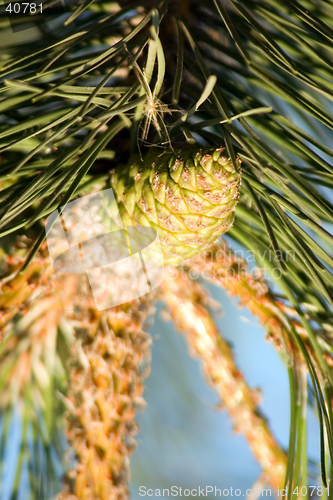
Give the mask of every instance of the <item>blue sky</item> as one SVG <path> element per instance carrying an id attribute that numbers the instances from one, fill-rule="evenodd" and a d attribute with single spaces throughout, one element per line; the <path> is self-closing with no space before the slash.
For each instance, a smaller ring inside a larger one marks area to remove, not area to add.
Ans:
<path id="1" fill-rule="evenodd" d="M 155 489 L 176 486 L 187 488 L 210 485 L 220 488 L 251 488 L 260 475 L 260 468 L 253 457 L 244 437 L 233 432 L 231 421 L 225 411 L 217 408 L 218 398 L 214 391 L 206 385 L 199 362 L 189 356 L 185 338 L 175 331 L 171 323 L 163 323 L 158 312 L 151 333 L 153 338 L 151 375 L 146 381 L 145 399 L 148 408 L 137 418 L 141 428 L 138 438 L 138 447 L 132 458 L 132 495 L 134 499 L 139 498 L 139 486 Z M 262 410 L 268 419 L 272 430 L 281 445 L 287 448 L 289 431 L 289 386 L 286 370 L 273 345 L 266 341 L 264 330 L 246 308 L 240 308 L 224 291 L 209 285 L 212 296 L 220 302 L 223 313 L 215 318 L 224 337 L 233 347 L 237 364 L 243 372 L 249 385 L 253 388 L 259 387 L 262 391 Z M 309 414 L 309 449 L 311 457 L 318 458 L 318 437 L 316 417 Z"/>

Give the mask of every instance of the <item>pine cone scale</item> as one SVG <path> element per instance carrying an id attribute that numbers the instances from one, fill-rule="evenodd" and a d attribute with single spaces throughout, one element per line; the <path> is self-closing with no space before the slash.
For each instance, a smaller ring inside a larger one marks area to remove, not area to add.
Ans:
<path id="1" fill-rule="evenodd" d="M 115 192 L 123 224 L 150 226 L 157 230 L 166 264 L 176 264 L 195 255 L 215 242 L 218 236 L 228 231 L 233 224 L 235 207 L 238 199 L 241 176 L 240 169 L 236 170 L 230 158 L 224 155 L 225 148 L 206 147 L 199 150 L 193 148 L 180 152 L 169 152 L 161 154 L 160 151 L 151 153 L 143 165 L 140 161 L 134 162 L 129 169 L 116 171 L 113 175 L 112 186 Z"/>

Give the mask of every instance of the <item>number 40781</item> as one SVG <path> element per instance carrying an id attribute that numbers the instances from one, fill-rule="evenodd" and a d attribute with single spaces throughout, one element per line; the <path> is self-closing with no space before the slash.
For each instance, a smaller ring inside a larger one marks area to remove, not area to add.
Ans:
<path id="1" fill-rule="evenodd" d="M 16 14 L 22 13 L 25 14 L 25 13 L 29 14 L 42 13 L 42 3 L 38 4 L 34 3 L 26 3 L 22 2 L 24 3 L 9 3 L 6 8 L 5 11 L 11 14 L 13 13 Z M 39 7 L 38 11 L 37 12 L 37 7 Z"/>
<path id="2" fill-rule="evenodd" d="M 309 494 L 310 498 L 312 496 L 321 497 L 324 493 L 324 488 L 321 486 L 308 486 L 310 487 L 303 486 L 300 489 L 300 493 L 298 487 L 298 485 L 292 493 L 298 496 L 306 496 Z M 327 495 L 329 495 L 329 490 L 327 487 Z"/>

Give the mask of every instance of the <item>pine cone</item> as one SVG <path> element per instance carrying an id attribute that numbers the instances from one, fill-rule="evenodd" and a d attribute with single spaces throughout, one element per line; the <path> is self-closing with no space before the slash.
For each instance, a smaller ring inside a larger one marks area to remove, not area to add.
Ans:
<path id="1" fill-rule="evenodd" d="M 217 238 L 229 230 L 233 224 L 235 207 L 237 203 L 241 178 L 240 168 L 236 171 L 230 158 L 223 154 L 225 148 L 204 147 L 200 149 L 190 148 L 184 151 L 170 152 L 153 151 L 143 162 L 139 160 L 131 164 L 130 168 L 116 170 L 112 177 L 112 187 L 115 193 L 122 222 L 126 226 L 140 225 L 153 227 L 158 233 L 166 264 L 175 264 L 192 257 L 216 242 Z"/>

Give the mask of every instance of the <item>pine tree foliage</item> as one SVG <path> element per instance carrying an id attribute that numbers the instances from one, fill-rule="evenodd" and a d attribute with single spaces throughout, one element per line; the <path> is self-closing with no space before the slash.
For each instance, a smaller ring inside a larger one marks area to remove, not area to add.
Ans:
<path id="1" fill-rule="evenodd" d="M 251 449 L 262 469 L 264 482 L 273 487 L 275 491 L 283 488 L 287 462 L 285 454 L 273 437 L 268 425 L 259 409 L 259 401 L 258 392 L 249 388 L 242 374 L 235 363 L 232 351 L 228 344 L 222 337 L 210 314 L 210 298 L 202 285 L 177 269 L 169 267 L 167 274 L 161 285 L 162 297 L 172 320 L 180 331 L 186 335 L 188 345 L 192 355 L 196 357 L 201 361 L 204 374 L 208 384 L 215 389 L 228 409 L 228 413 L 234 425 L 235 430 L 244 434 Z"/>
<path id="2" fill-rule="evenodd" d="M 72 343 L 72 332 L 64 318 L 64 312 L 76 291 L 78 281 L 74 275 L 55 275 L 47 253 L 43 247 L 24 275 L 17 274 L 27 253 L 27 247 L 32 242 L 21 237 L 12 248 L 12 254 L 1 254 L 1 275 L 0 324 L 3 339 L 0 345 L 1 387 L 0 408 L 2 419 L 0 439 L 0 470 L 1 496 L 5 490 L 6 477 L 5 468 L 8 454 L 13 447 L 13 426 L 21 429 L 20 443 L 17 462 L 13 468 L 12 498 L 17 498 L 21 490 L 23 470 L 28 472 L 30 489 L 32 498 L 45 498 L 59 490 L 59 471 L 66 466 L 63 458 L 65 450 L 64 430 L 62 419 L 64 408 L 62 400 L 54 396 L 58 389 L 64 392 L 66 377 L 66 352 Z"/>
<path id="3" fill-rule="evenodd" d="M 138 431 L 138 426 L 134 419 L 134 415 L 144 408 L 143 391 L 143 378 L 148 375 L 150 368 L 150 349 L 151 337 L 142 328 L 147 318 L 153 311 L 153 293 L 129 303 L 100 312 L 95 309 L 94 304 L 89 304 L 83 299 L 81 290 L 81 301 L 75 304 L 72 315 L 75 321 L 76 342 L 71 345 L 72 352 L 69 373 L 69 385 L 66 398 L 69 403 L 66 433 L 78 463 L 67 475 L 67 486 L 58 499 L 65 499 L 73 493 L 77 499 L 97 498 L 103 500 L 126 500 L 129 496 L 130 465 L 129 460 L 130 455 L 136 448 L 135 435 Z"/>
<path id="4" fill-rule="evenodd" d="M 308 374 L 308 390 L 315 405 L 320 425 L 322 481 L 326 485 L 332 474 L 329 457 L 333 457 L 332 354 L 333 263 L 331 226 L 333 219 L 332 189 L 333 183 L 331 137 L 333 126 L 332 99 L 333 7 L 329 0 L 208 0 L 204 3 L 196 0 L 116 2 L 93 1 L 70 5 L 70 14 L 62 15 L 50 24 L 40 25 L 35 41 L 20 43 L 19 36 L 0 53 L 0 153 L 1 161 L 0 236 L 31 231 L 38 235 L 22 270 L 26 270 L 46 237 L 42 222 L 46 215 L 81 194 L 112 186 L 112 169 L 123 171 L 133 165 L 133 155 L 140 155 L 143 170 L 153 169 L 148 154 L 153 146 L 162 157 L 175 150 L 187 151 L 191 147 L 225 147 L 229 160 L 237 171 L 239 158 L 242 166 L 242 182 L 234 225 L 228 233 L 231 247 L 234 241 L 255 254 L 257 265 L 270 270 L 277 298 L 283 306 L 279 313 L 287 334 L 283 338 L 283 347 L 290 381 L 291 419 L 287 474 L 288 494 L 291 499 L 293 485 L 307 485 L 305 409 L 307 395 L 298 360 L 305 364 Z M 10 29 L 2 7 L 1 30 Z M 16 27 L 27 22 L 23 15 L 15 20 Z"/>

